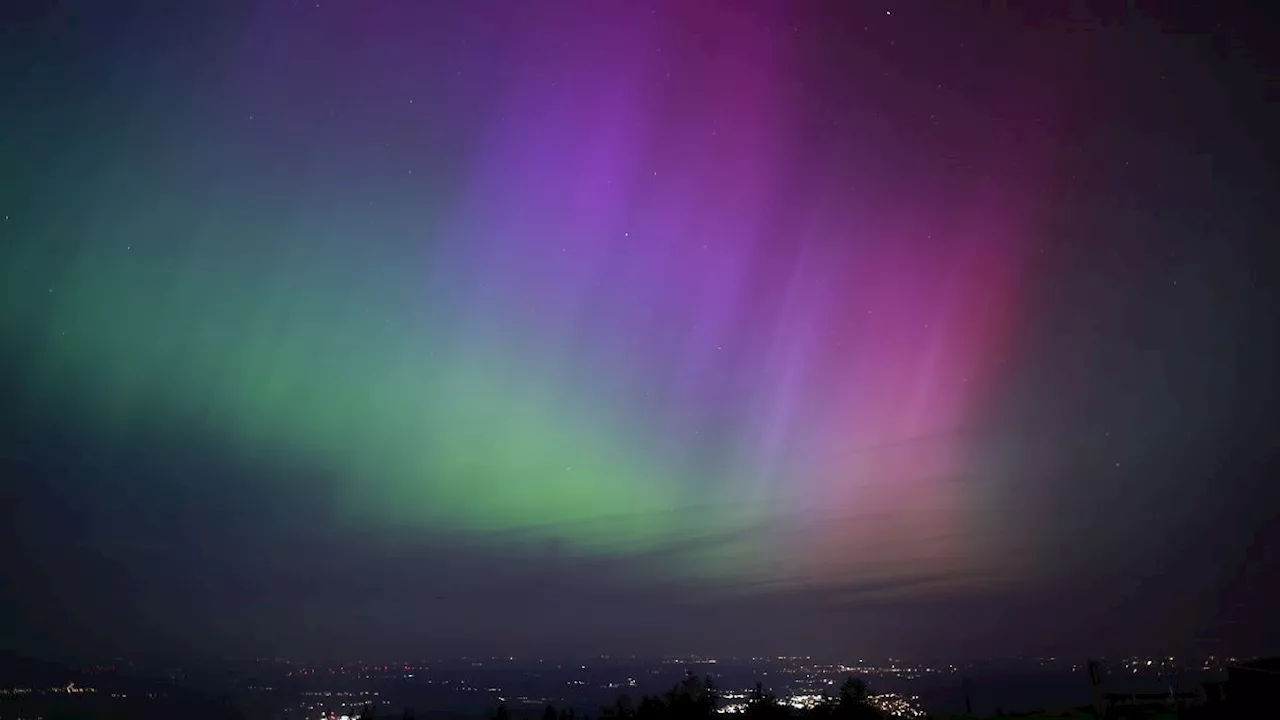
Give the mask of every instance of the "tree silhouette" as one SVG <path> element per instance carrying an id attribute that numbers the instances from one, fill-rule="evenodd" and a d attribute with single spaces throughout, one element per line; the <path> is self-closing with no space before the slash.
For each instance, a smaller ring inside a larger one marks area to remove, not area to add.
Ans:
<path id="1" fill-rule="evenodd" d="M 835 716 L 844 720 L 873 720 L 881 718 L 885 715 L 870 702 L 870 693 L 866 684 L 862 679 L 850 677 L 841 686 L 835 709 Z"/>
<path id="2" fill-rule="evenodd" d="M 789 709 L 780 704 L 776 696 L 773 692 L 765 690 L 761 682 L 757 682 L 752 691 L 748 694 L 746 708 L 743 714 L 750 720 L 779 720 L 790 715 Z"/>
<path id="3" fill-rule="evenodd" d="M 621 694 L 617 697 L 614 706 L 600 708 L 602 717 L 613 718 L 632 718 L 635 714 L 634 704 L 629 696 L 625 694 Z"/>
<path id="4" fill-rule="evenodd" d="M 664 717 L 673 720 L 706 720 L 714 715 L 718 698 L 716 687 L 710 679 L 704 679 L 690 672 L 683 681 L 666 693 Z"/>

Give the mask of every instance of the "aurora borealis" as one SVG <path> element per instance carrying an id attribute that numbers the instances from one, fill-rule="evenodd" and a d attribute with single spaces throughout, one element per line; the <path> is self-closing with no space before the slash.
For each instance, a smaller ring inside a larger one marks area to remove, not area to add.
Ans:
<path id="1" fill-rule="evenodd" d="M 801 3 L 610 3 L 251 3 L 223 13 L 152 9 L 105 17 L 74 6 L 31 21 L 99 60 L 74 63 L 47 49 L 40 80 L 10 79 L 31 98 L 26 115 L 5 114 L 5 151 L 31 173 L 5 178 L 0 318 L 17 425 L 57 425 L 114 468 L 159 455 L 175 433 L 255 471 L 257 517 L 300 511 L 316 527 L 442 535 L 461 545 L 499 542 L 506 554 L 627 566 L 663 581 L 739 594 L 879 583 L 908 598 L 963 586 L 1010 587 L 1046 558 L 1027 499 L 1053 496 L 1019 489 L 1018 472 L 1049 463 L 1034 447 L 1095 447 L 1124 422 L 1057 422 L 1075 412 L 1072 380 L 1029 370 L 1042 338 L 1064 184 L 1082 166 L 1069 132 L 1093 98 L 1068 47 L 998 16 L 891 4 L 844 9 Z M 1094 453 L 1107 471 L 1154 441 L 1149 433 L 1128 448 Z M 1019 425 L 1017 408 L 1031 404 L 1041 425 Z M 183 479 L 150 477 L 144 496 Z M 934 31 L 951 21 L 969 29 L 952 37 Z M 1124 401 L 1143 416 L 1148 394 Z"/>

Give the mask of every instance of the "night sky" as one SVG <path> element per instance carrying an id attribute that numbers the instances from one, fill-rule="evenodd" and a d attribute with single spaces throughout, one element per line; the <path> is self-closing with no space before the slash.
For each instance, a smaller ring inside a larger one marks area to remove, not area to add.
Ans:
<path id="1" fill-rule="evenodd" d="M 0 618 L 0 645 L 49 658 L 99 653 L 358 655 L 649 653 L 952 654 L 1280 649 L 1272 589 L 1280 586 L 1280 251 L 1280 80 L 1267 17 L 1253 12 L 1118 11 L 1119 2 L 988 2 L 689 0 L 115 2 L 19 0 L 0 9 Z"/>

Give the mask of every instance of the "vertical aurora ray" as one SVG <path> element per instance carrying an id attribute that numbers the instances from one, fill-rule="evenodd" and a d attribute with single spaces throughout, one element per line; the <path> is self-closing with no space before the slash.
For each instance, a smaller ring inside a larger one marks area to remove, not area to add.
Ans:
<path id="1" fill-rule="evenodd" d="M 495 56 L 470 48 L 451 66 L 426 50 L 415 65 L 413 21 L 369 12 L 340 41 L 277 10 L 250 22 L 218 104 L 224 113 L 190 120 L 195 145 L 145 160 L 105 149 L 99 161 L 114 170 L 88 182 L 81 229 L 5 265 L 5 323 L 29 329 L 20 353 L 29 395 L 111 432 L 165 421 L 194 427 L 251 455 L 270 456 L 335 477 L 334 515 L 344 521 L 405 524 L 477 534 L 517 531 L 602 555 L 636 552 L 725 533 L 734 546 L 711 547 L 685 570 L 739 576 L 778 569 L 805 583 L 865 575 L 868 548 L 895 547 L 884 559 L 900 567 L 956 569 L 977 551 L 952 540 L 970 519 L 963 487 L 945 480 L 965 473 L 971 451 L 962 432 L 993 380 L 992 353 L 1006 343 L 1031 197 L 897 185 L 878 206 L 854 201 L 847 189 L 876 170 L 807 154 L 799 91 L 807 75 L 803 49 L 788 39 L 785 3 L 741 14 L 708 5 L 671 5 L 659 11 L 604 2 L 516 12 L 488 36 Z M 992 148 L 987 173 L 1035 173 L 1035 159 L 1015 160 Z M 352 99 L 319 102 L 324 77 Z M 415 120 L 392 127 L 388 117 L 413 101 Z"/>

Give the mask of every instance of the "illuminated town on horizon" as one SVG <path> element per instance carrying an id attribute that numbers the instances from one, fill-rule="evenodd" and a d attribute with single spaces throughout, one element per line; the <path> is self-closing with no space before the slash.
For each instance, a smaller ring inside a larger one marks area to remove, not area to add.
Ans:
<path id="1" fill-rule="evenodd" d="M 783 705 L 800 711 L 835 695 L 846 677 L 864 678 L 871 690 L 868 700 L 890 717 L 913 719 L 929 713 L 939 691 L 958 687 L 970 677 L 981 678 L 996 671 L 1060 678 L 1087 700 L 1087 680 L 1082 661 L 1049 656 L 966 662 L 911 662 L 892 658 L 823 662 L 805 656 L 744 657 L 678 656 L 651 659 L 602 655 L 575 661 L 499 656 L 429 661 L 311 663 L 285 658 L 261 658 L 222 667 L 224 681 L 251 707 L 262 707 L 266 716 L 305 720 L 351 720 L 368 706 L 383 715 L 400 709 L 409 697 L 430 698 L 436 706 L 477 718 L 501 705 L 517 717 L 538 717 L 546 707 L 575 708 L 585 715 L 615 703 L 623 695 L 637 702 L 643 694 L 657 693 L 689 673 L 705 675 L 717 683 L 718 713 L 735 714 L 744 711 L 757 681 Z M 1153 687 L 1220 677 L 1235 659 L 1210 656 L 1191 658 L 1149 655 L 1102 659 L 1109 676 L 1127 687 Z M 78 668 L 84 678 L 99 678 L 102 687 L 83 681 L 42 688 L 0 687 L 0 704 L 4 699 L 45 695 L 103 696 L 102 701 L 127 702 L 130 693 L 112 686 L 115 680 L 138 672 L 138 666 L 122 658 L 112 663 Z M 163 667 L 167 679 L 176 683 L 189 682 L 199 672 L 187 666 Z M 157 664 L 147 672 L 162 672 Z"/>

